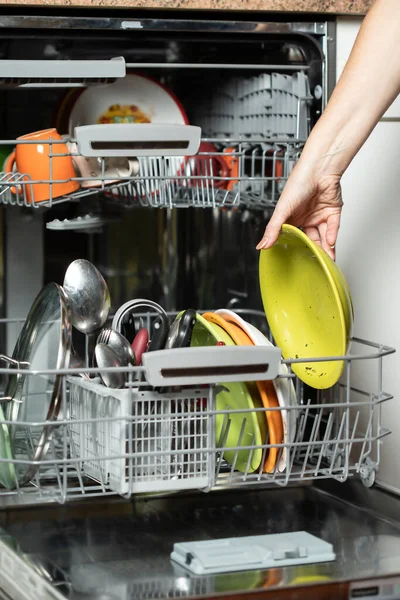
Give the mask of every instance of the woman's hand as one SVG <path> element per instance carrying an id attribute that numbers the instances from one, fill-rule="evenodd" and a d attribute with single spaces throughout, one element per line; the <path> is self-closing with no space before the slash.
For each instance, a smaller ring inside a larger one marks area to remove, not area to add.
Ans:
<path id="1" fill-rule="evenodd" d="M 400 0 L 375 0 L 364 21 L 343 73 L 322 115 L 311 132 L 298 163 L 290 176 L 263 237 L 257 248 L 268 248 L 276 241 L 282 224 L 287 222 L 300 227 L 333 257 L 338 232 L 342 205 L 340 185 L 341 177 L 381 117 L 400 92 L 400 61 L 398 49 L 400 37 Z"/>
<path id="2" fill-rule="evenodd" d="M 277 241 L 282 225 L 286 222 L 302 228 L 309 237 L 318 244 L 333 258 L 335 254 L 334 249 L 340 223 L 341 212 L 343 203 L 341 195 L 340 180 L 339 176 L 325 176 L 320 179 L 301 175 L 295 169 L 289 178 L 262 239 L 256 249 L 265 249 L 270 247 Z"/>

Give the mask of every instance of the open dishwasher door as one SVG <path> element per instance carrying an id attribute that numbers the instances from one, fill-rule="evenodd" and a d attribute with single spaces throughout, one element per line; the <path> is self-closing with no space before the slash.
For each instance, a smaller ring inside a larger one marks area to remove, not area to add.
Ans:
<path id="1" fill-rule="evenodd" d="M 2 514 L 3 534 L 0 554 L 3 567 L 0 574 L 0 585 L 9 592 L 11 598 L 37 599 L 140 600 L 155 598 L 231 597 L 238 594 L 243 598 L 258 597 L 266 598 L 339 599 L 376 597 L 382 599 L 400 599 L 400 524 L 393 519 L 398 511 L 398 502 L 379 490 L 370 490 L 366 503 L 366 490 L 358 483 L 332 486 L 304 487 L 258 491 L 228 492 L 124 501 L 100 501 L 67 506 L 17 510 Z M 170 556 L 174 543 L 299 531 L 309 532 L 331 543 L 337 556 L 334 562 L 196 576 L 171 561 Z M 3 540 L 14 548 L 13 554 L 4 552 Z"/>

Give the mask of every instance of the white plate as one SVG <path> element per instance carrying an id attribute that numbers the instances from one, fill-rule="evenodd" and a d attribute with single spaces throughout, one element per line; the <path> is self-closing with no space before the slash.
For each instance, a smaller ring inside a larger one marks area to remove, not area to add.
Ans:
<path id="1" fill-rule="evenodd" d="M 153 123 L 189 124 L 185 111 L 169 90 L 147 76 L 132 73 L 112 84 L 87 88 L 77 99 L 71 111 L 68 125 L 69 133 L 72 137 L 76 126 L 96 124 L 112 105 L 129 106 L 136 106 Z"/>
<path id="2" fill-rule="evenodd" d="M 109 108 L 114 105 L 138 107 L 151 123 L 174 124 L 188 125 L 188 117 L 179 102 L 169 90 L 156 81 L 142 74 L 130 74 L 112 84 L 87 88 L 76 100 L 71 110 L 68 123 L 69 134 L 73 138 L 75 126 L 79 126 L 96 124 Z M 155 159 L 139 157 L 139 178 L 138 189 L 133 185 L 131 190 L 134 197 L 146 197 L 149 202 L 166 183 L 159 179 L 161 173 L 159 161 Z M 166 169 L 165 174 L 166 179 L 176 176 L 183 169 L 184 157 L 175 157 L 162 160 L 162 166 Z M 114 196 L 119 197 L 118 189 L 112 191 Z M 149 178 L 143 181 L 140 180 L 140 175 Z"/>
<path id="3" fill-rule="evenodd" d="M 291 379 L 286 377 L 282 377 L 273 381 L 279 404 L 282 409 L 281 413 L 283 425 L 284 443 L 293 443 L 295 439 L 297 422 L 297 410 L 286 411 L 285 407 L 298 405 L 297 398 L 293 383 Z M 247 334 L 254 344 L 258 346 L 272 346 L 273 344 L 255 327 L 247 322 L 234 312 L 227 309 L 220 309 L 215 312 L 227 320 L 240 326 Z M 287 448 L 284 448 L 279 461 L 278 468 L 279 472 L 283 472 L 286 468 L 287 452 Z M 288 367 L 283 363 L 280 368 L 280 375 L 288 375 Z"/>

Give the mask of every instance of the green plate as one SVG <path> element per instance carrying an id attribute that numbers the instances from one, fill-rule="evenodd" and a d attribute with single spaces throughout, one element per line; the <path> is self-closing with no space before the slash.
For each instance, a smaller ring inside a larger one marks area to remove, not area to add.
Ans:
<path id="1" fill-rule="evenodd" d="M 266 441 L 267 426 L 265 413 L 261 412 L 222 414 L 216 416 L 216 439 L 217 445 L 222 441 L 228 418 L 230 419 L 230 426 L 224 447 L 235 448 L 242 446 L 261 445 Z M 217 394 L 216 405 L 217 410 L 248 408 L 262 408 L 262 403 L 255 393 L 253 398 L 246 383 L 229 382 L 221 384 L 224 389 Z M 193 330 L 191 341 L 191 347 L 206 346 L 215 346 L 217 342 L 222 341 L 227 346 L 235 346 L 229 335 L 219 326 L 209 322 L 197 314 L 197 322 Z M 263 452 L 261 448 L 253 450 L 227 450 L 224 454 L 224 458 L 230 465 L 234 464 L 236 471 L 244 472 L 254 472 L 260 467 Z M 245 423 L 240 444 L 238 443 L 244 419 Z M 237 454 L 236 462 L 234 463 L 236 454 Z"/>
<path id="2" fill-rule="evenodd" d="M 5 417 L 2 409 L 0 405 L 0 457 L 4 459 L 13 459 L 14 457 L 12 453 L 9 430 L 8 426 L 4 423 Z M 15 488 L 17 479 L 14 464 L 10 463 L 0 462 L 0 484 L 6 488 L 11 489 Z"/>

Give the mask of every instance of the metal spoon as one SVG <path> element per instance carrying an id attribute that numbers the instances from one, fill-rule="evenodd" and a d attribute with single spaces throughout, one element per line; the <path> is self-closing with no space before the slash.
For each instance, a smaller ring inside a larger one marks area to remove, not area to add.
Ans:
<path id="1" fill-rule="evenodd" d="M 109 328 L 102 330 L 97 339 L 97 344 L 105 344 L 112 348 L 120 361 L 122 366 L 135 365 L 136 361 L 135 354 L 130 343 L 128 341 L 121 333 Z"/>
<path id="2" fill-rule="evenodd" d="M 82 372 L 79 373 L 79 376 L 86 380 L 90 380 L 91 378 L 89 374 L 85 372 L 84 371 L 85 367 L 85 363 L 77 353 L 74 347 L 71 343 L 71 350 L 69 367 L 72 368 L 81 368 Z"/>
<path id="3" fill-rule="evenodd" d="M 65 274 L 63 285 L 64 290 L 67 296 L 69 306 L 71 310 L 73 326 L 84 334 L 89 335 L 100 329 L 106 321 L 108 316 L 111 304 L 109 291 L 106 283 L 103 277 L 96 267 L 88 261 L 83 259 L 77 259 L 70 264 Z"/>
<path id="4" fill-rule="evenodd" d="M 95 356 L 98 367 L 101 369 L 112 367 L 119 367 L 123 366 L 113 349 L 108 345 L 100 343 L 95 346 Z M 121 388 L 125 382 L 125 374 L 122 372 L 104 372 L 100 370 L 100 376 L 104 384 L 108 387 L 116 389 Z"/>

